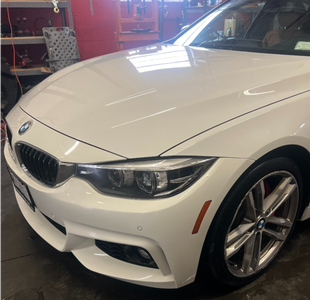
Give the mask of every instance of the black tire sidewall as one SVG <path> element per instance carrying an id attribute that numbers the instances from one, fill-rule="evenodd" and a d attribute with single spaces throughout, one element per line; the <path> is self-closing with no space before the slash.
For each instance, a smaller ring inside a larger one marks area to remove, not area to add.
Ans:
<path id="1" fill-rule="evenodd" d="M 213 220 L 203 247 L 200 263 L 200 272 L 208 271 L 217 281 L 225 285 L 232 286 L 242 286 L 256 279 L 272 262 L 279 253 L 288 239 L 283 244 L 277 254 L 269 264 L 252 276 L 246 277 L 237 277 L 230 273 L 224 259 L 225 238 L 237 210 L 244 197 L 248 192 L 260 179 L 273 172 L 278 171 L 286 171 L 292 174 L 296 179 L 299 189 L 299 200 L 298 207 L 295 219 L 289 235 L 291 234 L 295 226 L 301 205 L 302 189 L 302 179 L 301 174 L 296 164 L 291 160 L 287 158 L 276 158 L 255 165 L 242 175 L 241 177 L 234 185 L 223 201 Z"/>

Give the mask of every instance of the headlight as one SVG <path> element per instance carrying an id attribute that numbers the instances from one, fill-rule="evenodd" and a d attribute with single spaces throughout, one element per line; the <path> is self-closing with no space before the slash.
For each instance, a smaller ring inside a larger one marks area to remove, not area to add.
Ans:
<path id="1" fill-rule="evenodd" d="M 216 158 L 202 157 L 195 158 L 181 157 L 176 158 L 160 158 L 145 160 L 135 160 L 122 162 L 103 164 L 79 164 L 75 175 L 86 180 L 96 188 L 100 192 L 117 196 L 132 198 L 148 198 L 167 197 L 179 193 L 187 188 L 201 177 L 212 165 L 216 160 Z"/>

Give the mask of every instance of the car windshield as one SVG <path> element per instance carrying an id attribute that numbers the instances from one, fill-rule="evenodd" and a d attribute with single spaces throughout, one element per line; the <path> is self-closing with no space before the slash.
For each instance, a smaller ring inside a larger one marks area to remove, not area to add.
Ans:
<path id="1" fill-rule="evenodd" d="M 183 33 L 177 36 L 172 42 L 176 45 L 245 51 L 275 53 L 295 55 L 305 55 L 310 56 L 310 0 L 270 0 L 260 1 L 250 0 L 246 1 L 242 0 L 232 0 L 225 3 L 196 22 Z"/>

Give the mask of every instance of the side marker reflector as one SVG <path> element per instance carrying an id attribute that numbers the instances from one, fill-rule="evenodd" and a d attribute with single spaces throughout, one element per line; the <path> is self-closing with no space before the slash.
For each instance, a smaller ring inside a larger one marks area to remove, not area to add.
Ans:
<path id="1" fill-rule="evenodd" d="M 199 214 L 194 227 L 192 233 L 193 234 L 194 234 L 198 233 L 200 226 L 207 211 L 212 201 L 211 200 L 206 202 L 205 202 Z"/>

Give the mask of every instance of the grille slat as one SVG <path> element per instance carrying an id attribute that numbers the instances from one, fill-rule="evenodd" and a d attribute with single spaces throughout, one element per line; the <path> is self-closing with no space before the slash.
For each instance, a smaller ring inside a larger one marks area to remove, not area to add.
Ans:
<path id="1" fill-rule="evenodd" d="M 43 173 L 41 167 L 41 159 L 44 154 L 41 152 L 38 157 L 37 161 L 38 165 L 39 174 L 41 178 L 44 178 Z"/>
<path id="2" fill-rule="evenodd" d="M 23 147 L 22 150 L 21 152 L 20 150 L 21 156 L 22 161 L 25 161 L 27 156 L 26 153 L 28 149 L 29 148 Z"/>
<path id="3" fill-rule="evenodd" d="M 26 157 L 26 160 L 27 158 L 29 162 L 28 166 L 29 164 L 29 168 L 26 169 L 30 170 L 33 173 L 35 174 L 33 163 L 32 159 L 33 155 L 33 152 L 36 151 L 32 148 L 31 148 Z"/>
<path id="4" fill-rule="evenodd" d="M 46 171 L 47 176 L 49 181 L 53 181 L 52 174 L 51 166 L 50 163 L 52 158 L 48 157 L 46 167 L 48 171 L 47 173 Z"/>
<path id="5" fill-rule="evenodd" d="M 48 168 L 48 162 L 49 156 L 46 155 L 46 156 L 43 161 L 43 169 L 45 177 L 45 180 L 47 181 L 51 180 L 49 179 Z"/>
<path id="6" fill-rule="evenodd" d="M 53 180 L 56 180 L 57 174 L 57 167 L 58 165 L 56 161 L 54 161 L 53 163 L 52 161 L 53 169 L 53 178 L 56 178 Z"/>
<path id="7" fill-rule="evenodd" d="M 30 174 L 35 178 L 41 182 L 49 186 L 55 186 L 59 167 L 58 161 L 49 155 L 37 149 L 27 145 L 23 144 L 19 144 L 19 150 L 21 161 L 25 166 Z"/>
<path id="8" fill-rule="evenodd" d="M 44 153 L 41 161 L 41 165 L 42 175 L 43 173 L 42 177 L 44 181 L 47 181 L 48 180 L 44 170 L 45 169 L 44 167 L 44 163 L 47 157 Z"/>
<path id="9" fill-rule="evenodd" d="M 25 160 L 28 155 L 30 153 L 28 152 L 32 149 L 30 147 L 26 146 L 25 147 L 24 156 Z"/>
<path id="10" fill-rule="evenodd" d="M 33 160 L 32 158 L 33 164 L 33 165 L 37 179 L 40 178 L 40 172 L 38 168 L 38 164 L 37 159 L 39 152 L 37 151 L 36 150 L 33 154 Z"/>
<path id="11" fill-rule="evenodd" d="M 30 157 L 32 170 L 35 175 L 36 179 L 38 177 L 37 174 L 37 172 L 35 166 L 35 157 L 36 151 L 37 150 L 33 149 L 30 154 L 31 155 Z"/>
<path id="12" fill-rule="evenodd" d="M 32 148 L 30 148 L 29 155 L 25 158 L 30 162 L 28 163 L 29 169 L 27 166 L 27 168 L 31 173 L 36 174 L 34 170 L 32 156 L 33 156 L 33 152 L 36 151 Z"/>
<path id="13" fill-rule="evenodd" d="M 51 172 L 50 171 L 51 180 L 53 181 L 55 177 L 54 175 L 53 168 L 53 163 L 50 159 L 49 164 L 49 169 Z"/>

